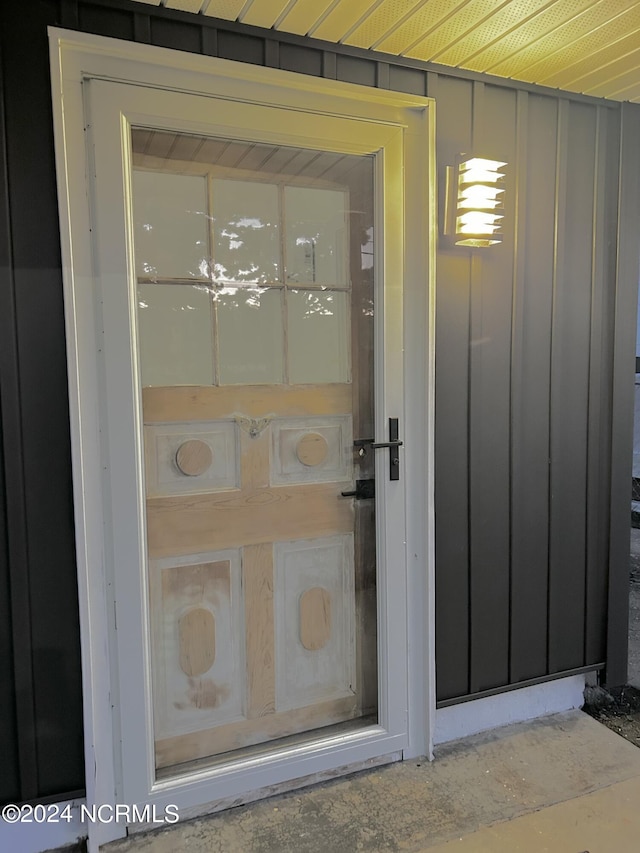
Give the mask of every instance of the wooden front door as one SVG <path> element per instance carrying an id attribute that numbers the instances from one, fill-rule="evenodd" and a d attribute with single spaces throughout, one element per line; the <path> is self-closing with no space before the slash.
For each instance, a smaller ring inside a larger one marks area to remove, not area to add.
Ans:
<path id="1" fill-rule="evenodd" d="M 134 249 L 137 284 L 138 358 L 143 398 L 151 663 L 155 752 L 158 771 L 327 727 L 377 721 L 376 575 L 374 501 L 341 494 L 354 491 L 355 480 L 374 482 L 372 451 L 354 447 L 354 439 L 373 438 L 374 212 L 374 158 L 142 128 L 132 129 Z"/>

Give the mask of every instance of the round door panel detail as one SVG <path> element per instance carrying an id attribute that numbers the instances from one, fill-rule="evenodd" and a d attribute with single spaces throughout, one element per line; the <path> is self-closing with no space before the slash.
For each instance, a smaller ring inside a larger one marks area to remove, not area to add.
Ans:
<path id="1" fill-rule="evenodd" d="M 196 439 L 191 439 L 182 443 L 178 448 L 176 455 L 176 464 L 179 470 L 186 476 L 196 476 L 201 475 L 208 471 L 213 461 L 213 453 L 210 447 L 206 442 Z"/>
<path id="2" fill-rule="evenodd" d="M 216 645 L 215 638 L 215 619 L 213 614 L 207 609 L 200 607 L 189 610 L 179 620 L 178 630 L 179 638 L 179 660 L 181 669 L 188 677 L 196 677 L 208 672 L 215 660 Z"/>
<path id="3" fill-rule="evenodd" d="M 316 432 L 312 432 L 304 435 L 299 439 L 296 445 L 296 455 L 300 463 L 308 467 L 314 467 L 319 465 L 326 459 L 328 452 L 328 444 L 324 436 Z"/>
<path id="4" fill-rule="evenodd" d="M 313 651 L 322 649 L 330 639 L 332 626 L 331 621 L 331 597 L 329 592 L 321 587 L 315 587 L 305 591 L 300 597 L 299 606 L 300 630 L 300 640 L 305 649 Z"/>

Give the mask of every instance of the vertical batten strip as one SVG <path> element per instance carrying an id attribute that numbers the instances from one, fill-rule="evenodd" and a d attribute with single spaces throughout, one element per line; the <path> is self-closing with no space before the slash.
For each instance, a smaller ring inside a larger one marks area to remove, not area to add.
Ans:
<path id="1" fill-rule="evenodd" d="M 440 246 L 437 262 L 436 359 L 438 366 L 436 373 L 435 440 L 436 448 L 436 576 L 435 588 L 437 617 L 436 622 L 436 684 L 438 700 L 444 700 L 466 695 L 469 691 L 469 620 L 468 399 L 470 267 L 469 253 L 465 251 L 448 251 Z M 449 108 L 438 114 L 437 159 L 442 166 L 454 162 L 455 154 L 470 148 L 471 135 L 472 87 L 470 83 L 430 73 L 428 95 Z M 438 181 L 439 209 L 443 209 L 444 194 L 443 181 Z"/>
<path id="2" fill-rule="evenodd" d="M 558 356 L 558 350 L 560 345 L 557 314 L 558 310 L 558 293 L 563 284 L 565 272 L 566 194 L 567 187 L 568 135 L 569 113 L 570 103 L 562 98 L 558 103 L 558 117 L 556 147 L 554 215 L 554 249 L 551 318 L 549 392 L 549 492 L 548 496 L 549 520 L 547 595 L 547 671 L 551 672 L 552 555 L 553 497 L 553 480 L 554 470 L 553 445 L 554 417 L 558 407 L 554 406 L 554 371 Z"/>
<path id="3" fill-rule="evenodd" d="M 264 64 L 268 67 L 279 68 L 280 62 L 280 42 L 276 40 L 266 38 L 264 45 L 264 51 L 265 59 Z"/>
<path id="4" fill-rule="evenodd" d="M 469 602 L 468 617 L 468 663 L 469 680 L 468 693 L 473 693 L 479 691 L 475 669 L 474 654 L 475 641 L 474 632 L 475 617 L 474 596 L 474 535 L 473 466 L 481 451 L 477 444 L 478 435 L 473 427 L 474 389 L 477 386 L 482 367 L 481 363 L 482 351 L 473 344 L 481 338 L 482 330 L 482 263 L 480 254 L 472 251 L 470 261 L 469 336 L 468 358 L 467 419 L 467 437 L 468 459 L 467 465 L 468 549 L 468 598 Z M 484 82 L 473 81 L 472 86 L 472 100 L 471 153 L 475 156 L 482 141 L 482 114 L 485 91 Z"/>
<path id="5" fill-rule="evenodd" d="M 473 519 L 474 511 L 472 467 L 477 454 L 474 438 L 473 413 L 474 388 L 477 383 L 477 374 L 482 370 L 479 361 L 481 356 L 474 344 L 480 337 L 479 319 L 482 307 L 482 269 L 481 258 L 473 251 L 469 260 L 469 331 L 467 385 L 467 433 L 466 437 L 467 449 L 467 512 L 468 570 L 467 584 L 468 588 L 468 671 L 469 675 L 468 694 L 475 693 L 479 688 L 475 682 L 474 665 L 474 599 L 473 590 L 474 568 L 474 550 Z"/>
<path id="6" fill-rule="evenodd" d="M 483 119 L 482 115 L 484 107 L 485 89 L 485 84 L 480 81 L 473 81 L 472 86 L 473 95 L 472 100 L 472 135 L 471 140 L 473 156 L 480 156 L 484 153 L 479 148 L 483 142 Z"/>
<path id="7" fill-rule="evenodd" d="M 524 291 L 526 268 L 526 219 L 528 211 L 527 194 L 528 93 L 519 90 L 516 100 L 516 160 L 511 170 L 515 177 L 515 205 L 512 314 L 510 362 L 509 439 L 509 486 L 510 490 L 509 513 L 509 645 L 508 656 L 509 678 L 511 682 L 518 681 L 518 675 L 514 673 L 513 659 L 514 639 L 514 566 L 513 562 L 514 504 L 525 497 L 514 490 L 518 468 L 518 460 L 515 455 L 514 440 L 515 401 L 522 391 L 524 316 Z M 517 482 L 522 482 L 518 476 Z"/>
<path id="8" fill-rule="evenodd" d="M 72 29 L 77 29 L 79 26 L 79 5 L 78 0 L 61 0 L 60 5 L 60 26 Z"/>
<path id="9" fill-rule="evenodd" d="M 613 365 L 613 390 L 611 460 L 609 579 L 606 682 L 610 685 L 625 684 L 627 673 L 629 577 L 628 571 L 629 551 L 629 500 L 633 443 L 634 383 L 634 354 L 640 262 L 638 251 L 638 235 L 640 231 L 640 164 L 637 151 L 640 134 L 640 105 L 624 103 L 621 108 L 621 125 L 616 278 Z"/>
<path id="10" fill-rule="evenodd" d="M 562 273 L 562 285 L 557 289 L 554 334 L 552 398 L 554 409 L 552 416 L 552 483 L 550 625 L 550 668 L 553 673 L 583 665 L 584 645 L 586 566 L 587 486 L 589 368 L 588 361 L 590 352 L 593 218 L 593 199 L 596 163 L 596 110 L 592 105 L 570 104 L 566 138 L 567 160 L 566 197 L 564 201 L 564 221 L 565 267 Z"/>
<path id="11" fill-rule="evenodd" d="M 436 108 L 437 106 L 437 95 L 439 79 L 438 72 L 428 71 L 426 73 L 426 96 L 436 99 Z"/>
<path id="12" fill-rule="evenodd" d="M 607 147 L 607 128 L 605 110 L 599 106 L 596 110 L 595 180 L 593 189 L 592 234 L 592 261 L 589 365 L 588 378 L 589 383 L 587 416 L 586 503 L 586 527 L 585 532 L 586 564 L 584 642 L 584 664 L 601 660 L 603 649 L 598 637 L 600 633 L 599 626 L 594 624 L 592 637 L 592 613 L 596 613 L 598 608 L 594 595 L 598 595 L 597 579 L 606 556 L 601 547 L 604 536 L 600 497 L 603 491 L 602 475 L 600 463 L 602 452 L 603 330 L 606 302 L 604 296 L 605 280 L 605 190 Z"/>
<path id="13" fill-rule="evenodd" d="M 322 76 L 327 79 L 337 79 L 337 56 L 335 52 L 328 51 L 324 50 L 322 54 Z"/>
<path id="14" fill-rule="evenodd" d="M 214 56 L 218 56 L 218 31 L 216 28 L 204 26 L 201 32 L 201 50 L 204 55 Z M 150 34 L 148 40 L 150 42 Z"/>
<path id="15" fill-rule="evenodd" d="M 557 151 L 557 107 L 555 101 L 543 96 L 527 94 L 526 207 L 522 222 L 525 245 L 519 245 L 519 254 L 524 253 L 524 279 L 517 297 L 522 303 L 521 328 L 514 333 L 522 338 L 515 344 L 521 360 L 512 385 L 512 422 L 511 426 L 513 491 L 512 505 L 511 576 L 512 585 L 511 678 L 516 682 L 543 676 L 547 672 L 549 475 L 549 392 L 551 349 L 551 326 L 555 223 L 554 218 L 556 187 L 555 162 Z"/>
<path id="16" fill-rule="evenodd" d="M 134 28 L 134 40 L 139 43 L 151 44 L 151 27 L 149 15 L 135 11 L 133 18 Z M 205 29 L 203 29 L 203 34 L 204 36 Z"/>
<path id="17" fill-rule="evenodd" d="M 472 658 L 472 693 L 495 688 L 509 681 L 509 594 L 510 436 L 511 347 L 516 198 L 513 189 L 513 168 L 516 158 L 517 99 L 515 92 L 507 92 L 495 86 L 486 85 L 474 100 L 474 154 L 487 157 L 495 156 L 510 165 L 505 202 L 504 238 L 502 244 L 489 248 L 472 250 L 472 317 L 470 415 L 471 538 Z"/>
<path id="18" fill-rule="evenodd" d="M 376 62 L 376 88 L 389 89 L 390 87 L 390 65 L 386 62 Z"/>

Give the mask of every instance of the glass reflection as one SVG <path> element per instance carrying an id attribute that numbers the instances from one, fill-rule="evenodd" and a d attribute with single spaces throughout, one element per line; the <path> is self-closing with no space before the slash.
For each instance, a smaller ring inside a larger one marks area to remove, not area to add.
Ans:
<path id="1" fill-rule="evenodd" d="M 135 130 L 133 179 L 136 263 L 139 280 L 139 307 L 143 384 L 280 384 L 350 382 L 351 373 L 351 316 L 372 319 L 373 246 L 372 199 L 372 157 L 359 160 L 343 155 L 301 151 L 292 159 L 284 149 L 250 150 L 242 143 L 193 138 L 187 148 L 195 157 L 215 149 L 225 160 L 219 164 L 171 163 L 176 143 L 174 135 L 140 132 L 141 149 L 137 151 Z M 317 170 L 315 179 L 306 178 L 299 166 L 288 176 L 289 163 L 306 156 Z M 248 156 L 261 156 L 260 170 L 240 172 Z M 360 342 L 369 341 L 369 329 L 361 324 L 358 334 Z M 187 283 L 195 278 L 202 284 L 197 297 Z M 156 281 L 157 292 L 147 289 Z"/>
<path id="2" fill-rule="evenodd" d="M 229 282 L 269 284 L 280 280 L 279 245 L 279 207 L 277 185 L 246 181 L 215 179 L 213 183 L 212 195 L 215 248 L 213 267 L 213 279 L 217 282 Z"/>
<path id="3" fill-rule="evenodd" d="M 316 283 L 343 286 L 346 281 L 345 259 L 346 204 L 347 196 L 344 191 L 290 186 L 284 190 L 286 249 L 286 275 L 288 283 Z"/>

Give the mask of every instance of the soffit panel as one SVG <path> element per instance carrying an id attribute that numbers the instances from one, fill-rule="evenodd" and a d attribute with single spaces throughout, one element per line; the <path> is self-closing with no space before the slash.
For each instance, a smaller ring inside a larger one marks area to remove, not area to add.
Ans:
<path id="1" fill-rule="evenodd" d="M 378 40 L 377 49 L 397 55 L 408 55 L 408 51 L 412 49 L 427 37 L 449 21 L 462 6 L 467 5 L 468 0 L 423 0 L 410 15 Z"/>
<path id="2" fill-rule="evenodd" d="M 362 18 L 351 32 L 347 32 L 341 37 L 341 41 L 357 47 L 369 48 L 383 40 L 405 21 L 410 19 L 424 6 L 424 2 L 417 2 L 417 0 L 384 0 Z"/>
<path id="3" fill-rule="evenodd" d="M 589 55 L 584 57 L 552 74 L 544 79 L 544 85 L 554 86 L 563 88 L 572 85 L 580 85 L 583 78 L 593 73 L 608 74 L 610 65 L 619 61 L 623 61 L 625 57 L 634 53 L 640 48 L 640 27 L 624 37 Z"/>
<path id="4" fill-rule="evenodd" d="M 550 7 L 549 0 L 522 0 L 519 2 L 509 3 L 440 56 L 438 61 L 452 65 L 464 64 L 479 71 L 485 71 L 497 63 L 538 41 L 544 36 L 571 19 L 580 5 L 586 8 L 592 5 L 593 0 L 571 0 L 571 2 L 555 2 Z"/>
<path id="5" fill-rule="evenodd" d="M 496 73 L 502 76 L 514 76 L 525 72 L 540 79 L 580 58 L 588 56 L 591 50 L 597 50 L 607 43 L 606 38 L 619 38 L 627 27 L 637 27 L 640 4 L 634 0 L 600 0 L 552 31 L 537 39 L 533 39 L 517 53 L 487 69 L 491 73 Z M 621 10 L 614 16 L 610 13 L 612 5 Z"/>
<path id="6" fill-rule="evenodd" d="M 636 66 L 632 71 L 605 82 L 590 85 L 586 93 L 598 97 L 610 97 L 615 98 L 622 93 L 634 88 L 638 89 L 637 83 L 638 77 L 638 69 Z"/>
<path id="7" fill-rule="evenodd" d="M 322 40 L 504 77 L 620 100 L 640 100 L 640 69 L 635 65 L 640 49 L 640 0 L 466 0 L 136 0 L 147 5 L 160 6 Z"/>
<path id="8" fill-rule="evenodd" d="M 575 81 L 580 86 L 581 90 L 587 93 L 591 93 L 594 87 L 598 87 L 619 88 L 616 81 L 626 75 L 635 73 L 637 78 L 637 72 L 640 67 L 640 48 L 636 48 L 634 51 L 625 56 L 620 59 L 594 71 L 587 72 Z"/>
<path id="9" fill-rule="evenodd" d="M 502 4 L 498 7 L 489 0 L 468 0 L 462 7 L 430 33 L 427 37 L 405 52 L 408 56 L 420 59 L 437 61 L 438 56 L 454 48 L 466 38 L 473 38 L 476 30 L 483 28 L 491 28 L 496 17 L 496 9 L 506 10 L 511 4 Z M 514 0 L 519 6 L 521 0 Z"/>
<path id="10" fill-rule="evenodd" d="M 336 43 L 343 43 L 350 33 L 354 31 L 366 17 L 370 15 L 385 0 L 378 0 L 374 3 L 369 0 L 353 0 L 347 4 L 341 0 L 329 9 L 326 15 L 308 34 L 314 37 Z"/>
<path id="11" fill-rule="evenodd" d="M 198 13 L 202 7 L 202 0 L 169 0 L 164 4 L 168 8 L 194 13 Z"/>
<path id="12" fill-rule="evenodd" d="M 287 32 L 293 33 L 299 35 L 306 35 L 332 4 L 333 0 L 296 0 L 287 10 L 277 28 Z"/>
<path id="13" fill-rule="evenodd" d="M 254 2 L 246 4 L 239 16 L 239 20 L 244 23 L 265 28 L 271 28 L 280 18 L 289 5 L 289 0 L 262 0 L 258 3 Z"/>
<path id="14" fill-rule="evenodd" d="M 207 16 L 219 18 L 226 20 L 237 20 L 246 4 L 246 0 L 212 0 L 208 4 L 206 0 L 202 4 L 201 12 Z"/>

